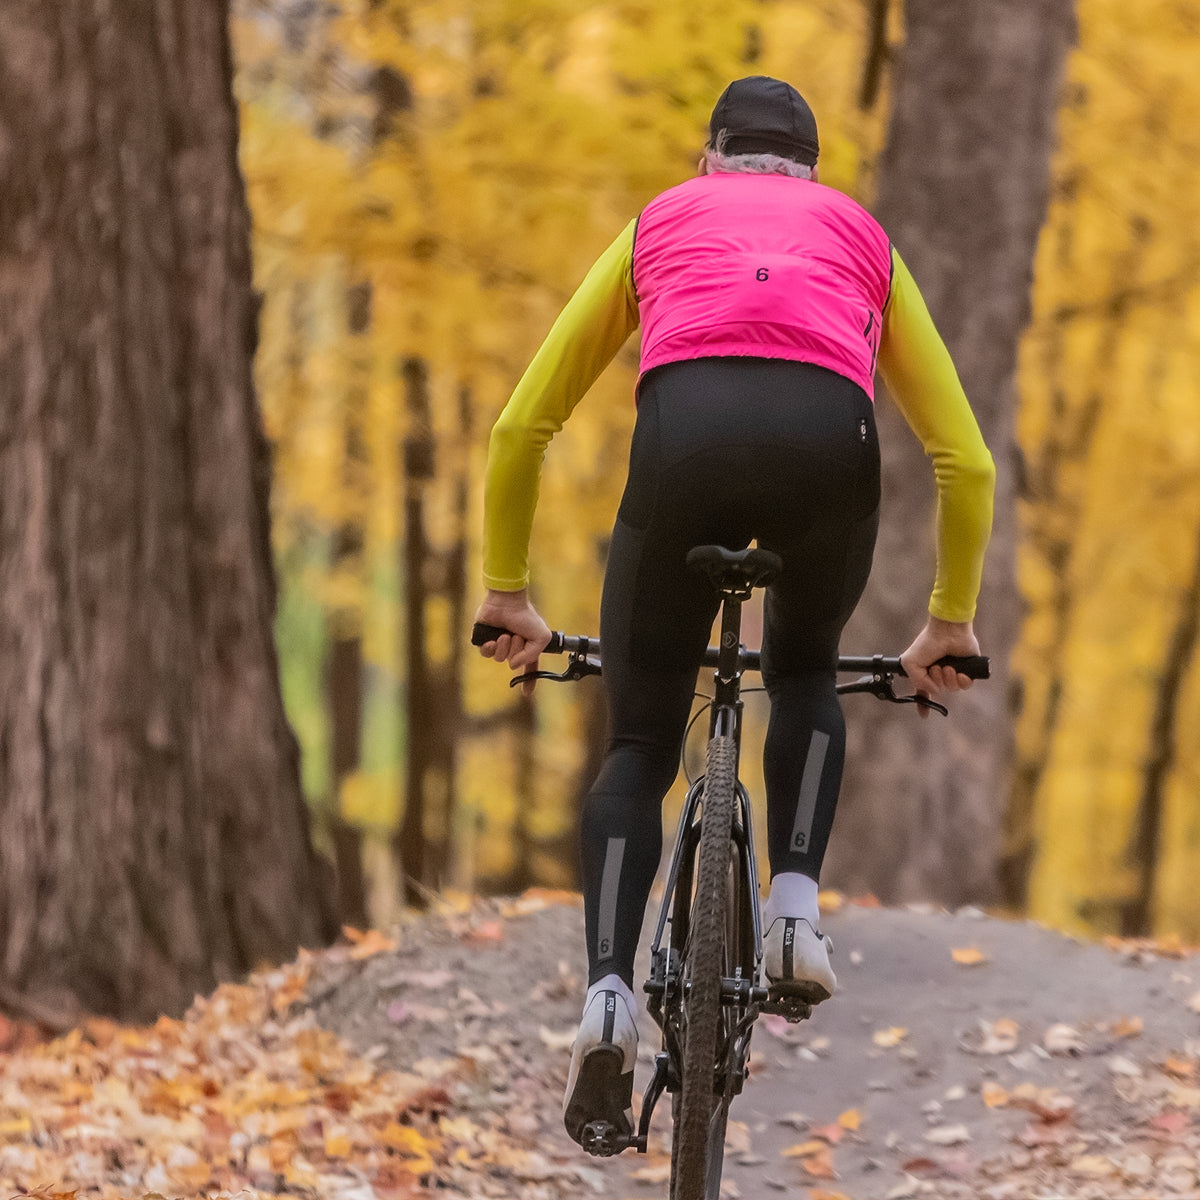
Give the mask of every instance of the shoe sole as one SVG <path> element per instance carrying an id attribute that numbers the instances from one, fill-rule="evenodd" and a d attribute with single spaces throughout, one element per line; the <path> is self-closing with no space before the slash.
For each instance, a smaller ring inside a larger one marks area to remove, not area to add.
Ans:
<path id="1" fill-rule="evenodd" d="M 623 1073 L 624 1055 L 616 1045 L 608 1044 L 592 1047 L 582 1059 L 572 1094 L 564 1110 L 564 1125 L 572 1140 L 581 1144 L 585 1127 L 596 1122 L 607 1122 L 623 1137 L 632 1133 L 627 1113 L 632 1103 L 632 1075 Z"/>
<path id="2" fill-rule="evenodd" d="M 780 982 L 769 981 L 769 999 L 796 999 L 811 1005 L 818 1004 L 830 998 L 834 994 L 821 984 L 810 981 Z"/>

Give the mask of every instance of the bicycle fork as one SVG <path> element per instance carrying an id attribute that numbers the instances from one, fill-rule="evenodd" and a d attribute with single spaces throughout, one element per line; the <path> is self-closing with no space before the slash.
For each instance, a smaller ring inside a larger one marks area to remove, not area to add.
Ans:
<path id="1" fill-rule="evenodd" d="M 655 1070 L 645 1090 L 637 1133 L 624 1143 L 645 1154 L 653 1109 L 664 1092 L 677 1092 L 681 1084 L 681 1005 L 688 985 L 682 978 L 679 933 L 686 937 L 686 924 L 691 898 L 692 874 L 700 827 L 699 814 L 704 782 L 702 777 L 690 786 L 683 808 L 651 950 L 651 972 L 643 988 L 650 998 L 646 1007 L 663 1033 L 663 1048 L 655 1057 Z M 757 871 L 749 796 L 739 782 L 732 833 L 734 854 L 737 858 L 743 926 L 736 933 L 737 945 L 751 949 L 749 958 L 740 952 L 732 975 L 721 978 L 721 1004 L 730 1010 L 732 1028 L 720 1053 L 721 1065 L 719 1084 L 732 1095 L 740 1092 L 748 1072 L 749 1032 L 759 1008 L 769 994 L 761 982 L 762 944 L 757 894 Z"/>

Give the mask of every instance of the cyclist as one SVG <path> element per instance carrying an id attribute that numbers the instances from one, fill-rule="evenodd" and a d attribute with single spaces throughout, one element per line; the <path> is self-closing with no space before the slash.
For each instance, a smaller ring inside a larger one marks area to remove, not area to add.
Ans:
<path id="1" fill-rule="evenodd" d="M 661 803 L 676 774 L 699 663 L 720 601 L 711 586 L 684 566 L 694 544 L 761 545 L 782 555 L 783 574 L 766 592 L 761 674 L 772 705 L 764 753 L 771 883 L 764 910 L 764 965 L 771 987 L 817 1003 L 835 992 L 829 940 L 819 932 L 818 878 L 834 816 L 844 758 L 844 723 L 834 686 L 839 635 L 867 583 L 877 526 L 880 463 L 872 409 L 876 360 L 894 399 L 933 462 L 938 492 L 936 576 L 926 623 L 902 657 L 910 680 L 926 696 L 970 687 L 969 678 L 933 665 L 942 655 L 979 653 L 972 622 L 991 522 L 994 467 L 949 356 L 909 271 L 879 225 L 854 200 L 817 182 L 818 126 L 803 96 L 783 81 L 756 75 L 732 82 L 716 102 L 699 175 L 655 197 L 599 258 L 550 331 L 492 430 L 485 485 L 484 578 L 487 590 L 476 619 L 511 631 L 480 650 L 518 670 L 535 670 L 550 631 L 529 599 L 527 552 L 545 446 L 634 328 L 641 326 L 640 372 L 628 478 L 613 531 L 605 574 L 600 626 L 610 730 L 605 759 L 582 812 L 582 862 L 589 983 L 564 1099 L 564 1123 L 575 1141 L 588 1121 L 602 1119 L 629 1133 L 636 1040 L 633 958 L 662 846 Z"/>

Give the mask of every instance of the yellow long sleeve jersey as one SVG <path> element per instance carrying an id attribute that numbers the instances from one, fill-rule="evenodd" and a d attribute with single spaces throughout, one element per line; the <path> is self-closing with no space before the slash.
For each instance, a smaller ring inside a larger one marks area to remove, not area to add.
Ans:
<path id="1" fill-rule="evenodd" d="M 529 583 L 528 551 L 544 453 L 550 440 L 639 323 L 639 308 L 632 275 L 636 221 L 631 221 L 597 261 L 554 324 L 497 421 L 491 435 L 485 481 L 483 568 L 485 586 L 500 590 L 518 590 Z M 937 574 L 928 610 L 934 617 L 964 622 L 974 615 L 991 523 L 995 469 L 946 347 L 936 329 L 916 283 L 893 246 L 891 286 L 884 317 L 877 364 L 892 397 L 933 463 L 937 487 Z"/>

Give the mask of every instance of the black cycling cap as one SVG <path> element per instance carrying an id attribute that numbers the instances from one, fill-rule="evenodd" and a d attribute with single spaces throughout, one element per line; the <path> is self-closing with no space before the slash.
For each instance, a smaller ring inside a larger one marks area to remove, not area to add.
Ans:
<path id="1" fill-rule="evenodd" d="M 717 101 L 711 116 L 709 144 L 715 148 L 722 133 L 726 136 L 721 150 L 729 154 L 767 153 L 780 155 L 810 166 L 817 162 L 819 147 L 816 120 L 809 105 L 795 88 L 783 81 L 765 76 L 751 76 L 731 82 Z"/>

